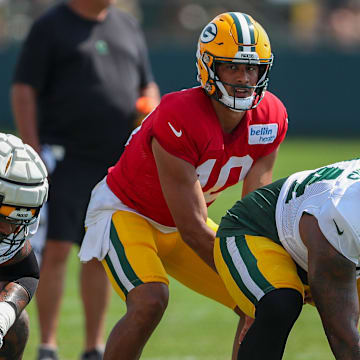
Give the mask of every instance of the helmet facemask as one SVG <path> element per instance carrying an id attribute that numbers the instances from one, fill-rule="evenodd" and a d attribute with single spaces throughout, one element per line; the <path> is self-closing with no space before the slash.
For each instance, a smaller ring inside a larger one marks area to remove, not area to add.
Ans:
<path id="1" fill-rule="evenodd" d="M 21 248 L 26 239 L 26 237 L 28 233 L 28 227 L 25 225 L 20 225 L 22 226 L 18 226 L 11 234 L 0 233 L 0 257 L 3 257 L 8 256 L 16 252 L 20 248 Z"/>
<path id="2" fill-rule="evenodd" d="M 19 248 L 21 248 L 24 243 L 29 232 L 29 226 L 35 223 L 37 219 L 39 214 L 40 208 L 19 208 L 5 204 L 1 204 L 0 209 L 0 223 L 5 223 L 9 225 L 13 228 L 13 231 L 9 233 L 4 233 L 0 231 L 0 257 L 5 257 L 9 256 L 14 253 L 16 253 Z M 0 201 L 2 201 L 2 196 L 0 196 Z M 27 217 L 25 219 L 20 217 Z"/>
<path id="3" fill-rule="evenodd" d="M 209 77 L 215 85 L 216 91 L 210 96 L 220 102 L 234 111 L 241 112 L 255 108 L 258 106 L 265 94 L 269 80 L 268 76 L 271 66 L 272 65 L 265 65 L 253 64 L 259 68 L 258 82 L 254 85 L 245 85 L 228 83 L 220 80 L 216 70 L 216 65 L 220 63 L 224 63 L 224 61 L 218 61 L 215 59 L 213 63 L 213 68 L 210 73 L 213 74 L 214 78 Z M 252 94 L 250 96 L 243 98 L 235 96 L 237 89 L 248 89 L 252 90 Z M 224 85 L 231 86 L 233 95 L 229 95 Z M 238 62 L 231 62 L 235 64 L 245 64 Z"/>

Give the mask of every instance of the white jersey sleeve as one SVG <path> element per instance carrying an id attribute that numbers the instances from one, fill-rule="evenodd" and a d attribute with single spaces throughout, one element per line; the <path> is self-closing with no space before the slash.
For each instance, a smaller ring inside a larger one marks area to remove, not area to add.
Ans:
<path id="1" fill-rule="evenodd" d="M 352 183 L 348 184 L 346 177 L 342 182 L 344 187 L 339 186 L 334 189 L 329 198 L 323 205 L 320 212 L 317 217 L 320 229 L 329 242 L 343 255 L 359 266 L 360 250 L 360 180 Z"/>
<path id="2" fill-rule="evenodd" d="M 276 223 L 280 240 L 284 247 L 301 267 L 306 270 L 308 265 L 307 250 L 300 237 L 299 224 L 302 214 L 306 212 L 317 218 L 320 229 L 324 235 L 337 251 L 359 266 L 360 251 L 360 160 L 352 160 L 337 163 L 318 169 L 296 173 L 289 177 L 283 186 L 278 199 L 276 211 Z"/>

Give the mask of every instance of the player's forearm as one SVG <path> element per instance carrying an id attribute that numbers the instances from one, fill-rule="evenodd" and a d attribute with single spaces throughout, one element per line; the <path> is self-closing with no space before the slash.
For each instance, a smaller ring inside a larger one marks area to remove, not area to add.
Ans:
<path id="1" fill-rule="evenodd" d="M 334 355 L 337 360 L 360 360 L 360 347 L 359 340 L 360 342 L 359 336 L 356 336 L 355 332 L 353 332 L 351 341 L 344 342 L 342 338 L 337 338 L 336 336 L 332 336 L 330 330 L 330 335 L 327 335 L 332 351 Z M 357 330 L 356 328 L 356 332 L 358 332 Z"/>
<path id="2" fill-rule="evenodd" d="M 197 254 L 203 261 L 215 271 L 217 271 L 215 265 L 213 255 L 213 242 L 207 244 L 203 243 L 204 244 L 199 244 L 199 242 L 192 242 L 192 243 L 185 240 L 184 240 Z"/>
<path id="3" fill-rule="evenodd" d="M 313 299 L 318 310 L 330 345 L 336 359 L 360 360 L 359 336 L 357 327 L 359 319 L 359 304 L 356 283 L 356 265 L 344 256 L 332 246 L 322 233 L 316 218 L 313 216 L 304 214 L 300 221 L 300 234 L 302 239 L 308 250 L 308 279 Z"/>
<path id="4" fill-rule="evenodd" d="M 6 350 L 11 342 L 14 341 L 14 336 L 18 331 L 13 332 L 9 337 L 6 336 L 16 322 L 22 315 L 25 307 L 29 303 L 30 299 L 26 290 L 20 285 L 14 282 L 10 282 L 5 285 L 1 282 L 2 289 L 0 293 L 0 348 L 2 348 L 0 357 L 5 359 L 9 358 L 13 359 L 13 356 L 5 356 L 8 350 Z M 26 324 L 21 324 L 21 330 L 19 334 L 20 335 L 25 332 L 26 334 L 26 329 L 22 325 Z M 3 350 L 4 339 L 8 339 L 7 341 L 8 345 L 5 345 L 5 350 Z M 18 338 L 21 339 L 22 335 Z"/>
<path id="5" fill-rule="evenodd" d="M 203 224 L 198 224 L 191 227 L 186 227 L 179 230 L 183 240 L 198 254 L 200 258 L 208 264 L 212 269 L 216 271 L 215 263 L 214 262 L 213 253 L 215 234 L 205 223 Z"/>
<path id="6" fill-rule="evenodd" d="M 350 288 L 339 291 L 339 287 L 330 288 L 327 284 L 326 278 L 321 280 L 311 282 L 312 294 L 319 312 L 328 341 L 334 355 L 337 360 L 360 360 L 360 339 L 358 331 L 358 325 L 359 313 L 357 301 L 357 296 Z"/>
<path id="7" fill-rule="evenodd" d="M 215 265 L 213 255 L 215 233 L 207 224 L 207 207 L 199 201 L 196 200 L 197 197 L 194 193 L 191 199 L 181 204 L 180 198 L 179 203 L 180 207 L 172 207 L 175 222 L 178 229 L 184 242 L 186 242 L 199 256 L 205 262 L 215 271 L 217 271 Z M 188 193 L 184 192 L 184 199 Z"/>
<path id="8" fill-rule="evenodd" d="M 322 310 L 320 314 L 323 322 L 325 332 L 336 360 L 360 360 L 360 339 L 357 324 L 358 326 L 358 314 L 356 310 L 351 308 L 346 302 L 342 302 L 340 298 L 335 300 L 326 305 L 322 306 Z M 323 303 L 327 303 L 325 299 Z"/>
<path id="9" fill-rule="evenodd" d="M 16 312 L 17 317 L 28 304 L 30 300 L 28 293 L 24 288 L 24 287 L 19 284 L 15 282 L 9 282 L 2 290 L 0 294 L 0 302 L 6 302 L 12 305 L 16 311 Z"/>
<path id="10" fill-rule="evenodd" d="M 245 178 L 243 182 L 242 193 L 242 197 L 246 196 L 249 193 L 263 186 L 270 184 L 272 181 L 272 176 L 273 168 L 277 153 L 276 149 L 274 152 L 266 156 L 261 158 L 254 164 L 253 164 Z"/>
<path id="11" fill-rule="evenodd" d="M 350 319 L 346 319 L 339 315 L 337 320 L 331 321 L 323 320 L 328 315 L 324 314 L 320 314 L 322 319 L 325 332 L 328 339 L 329 344 L 334 355 L 336 360 L 360 360 L 360 339 L 357 327 L 356 325 L 357 323 L 354 318 Z"/>
<path id="12" fill-rule="evenodd" d="M 213 269 L 216 271 L 213 255 L 215 232 L 206 224 L 207 216 L 207 211 L 205 206 L 202 206 L 197 203 L 195 195 L 191 196 L 188 201 L 182 202 L 181 198 L 186 199 L 189 197 L 189 192 L 184 192 L 183 196 L 178 198 L 176 206 L 173 204 L 177 201 L 169 201 L 174 205 L 170 208 L 177 228 L 180 233 L 182 238 L 199 256 L 203 260 Z"/>
<path id="13" fill-rule="evenodd" d="M 30 145 L 38 152 L 40 152 L 40 148 L 37 125 L 37 115 L 36 94 L 35 90 L 28 85 L 24 84 L 14 84 L 12 88 L 11 95 L 11 100 L 13 112 L 14 119 L 20 136 L 24 142 Z"/>

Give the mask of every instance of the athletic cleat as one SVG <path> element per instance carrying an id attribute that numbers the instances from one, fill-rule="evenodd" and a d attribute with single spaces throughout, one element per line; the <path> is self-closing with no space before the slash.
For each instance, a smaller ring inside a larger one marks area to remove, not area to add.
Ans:
<path id="1" fill-rule="evenodd" d="M 57 352 L 57 350 L 43 347 L 40 346 L 38 350 L 38 355 L 37 360 L 59 360 Z"/>
<path id="2" fill-rule="evenodd" d="M 101 349 L 97 348 L 89 351 L 84 352 L 81 356 L 80 360 L 103 360 L 104 351 Z"/>

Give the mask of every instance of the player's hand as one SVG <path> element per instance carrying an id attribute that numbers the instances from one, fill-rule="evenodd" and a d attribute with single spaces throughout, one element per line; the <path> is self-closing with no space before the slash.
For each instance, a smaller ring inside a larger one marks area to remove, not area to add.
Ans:
<path id="1" fill-rule="evenodd" d="M 305 289 L 304 304 L 309 304 L 315 306 L 312 296 L 311 291 L 309 289 Z"/>
<path id="2" fill-rule="evenodd" d="M 252 318 L 246 315 L 245 316 L 245 321 L 242 329 L 239 336 L 239 343 L 242 343 L 243 340 L 248 330 L 249 330 L 255 319 Z"/>

